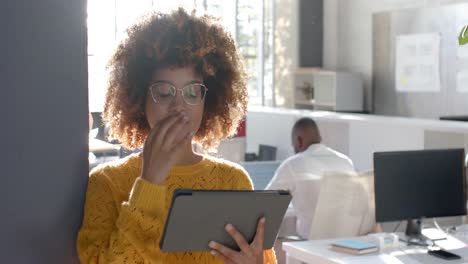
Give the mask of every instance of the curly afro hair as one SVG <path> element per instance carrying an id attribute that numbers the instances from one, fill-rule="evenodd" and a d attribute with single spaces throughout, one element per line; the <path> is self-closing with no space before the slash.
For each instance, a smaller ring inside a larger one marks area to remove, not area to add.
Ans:
<path id="1" fill-rule="evenodd" d="M 232 136 L 236 131 L 238 125 L 246 113 L 248 97 L 246 84 L 247 76 L 243 63 L 232 38 L 229 33 L 225 31 L 215 18 L 207 15 L 197 16 L 194 11 L 190 14 L 180 8 L 170 14 L 152 13 L 144 17 L 138 22 L 127 30 L 127 38 L 122 41 L 108 64 L 109 78 L 103 115 L 103 120 L 110 125 L 110 138 L 119 140 L 125 148 L 133 149 L 141 147 L 150 131 L 145 112 L 145 102 L 152 75 L 156 70 L 169 67 L 178 67 L 193 66 L 198 74 L 203 77 L 204 84 L 208 87 L 209 91 L 206 95 L 203 116 L 200 127 L 192 139 L 206 150 L 214 151 L 222 139 Z"/>

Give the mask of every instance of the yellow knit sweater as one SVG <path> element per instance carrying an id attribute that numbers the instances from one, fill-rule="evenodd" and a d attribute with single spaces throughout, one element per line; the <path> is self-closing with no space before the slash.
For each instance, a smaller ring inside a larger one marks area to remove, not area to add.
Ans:
<path id="1" fill-rule="evenodd" d="M 198 164 L 187 166 L 174 166 L 162 186 L 155 185 L 140 178 L 142 163 L 142 158 L 138 155 L 132 155 L 116 163 L 101 166 L 93 170 L 90 174 L 87 191 L 83 223 L 78 235 L 77 246 L 79 256 L 82 263 L 224 263 L 219 259 L 206 252 L 165 253 L 160 250 L 159 243 L 174 190 L 178 188 L 205 189 L 252 189 L 252 183 L 246 172 L 238 165 L 206 156 Z M 276 263 L 276 258 L 273 250 L 264 250 L 264 263 Z"/>

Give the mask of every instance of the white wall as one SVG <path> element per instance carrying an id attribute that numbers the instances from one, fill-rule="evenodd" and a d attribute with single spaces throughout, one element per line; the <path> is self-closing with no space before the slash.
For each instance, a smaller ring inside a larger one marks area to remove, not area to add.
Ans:
<path id="1" fill-rule="evenodd" d="M 371 109 L 372 65 L 372 14 L 376 12 L 380 12 L 410 8 L 436 7 L 440 5 L 468 2 L 467 0 L 365 0 L 324 0 L 324 68 L 335 70 L 353 71 L 362 73 L 365 82 L 366 98 L 366 109 Z"/>

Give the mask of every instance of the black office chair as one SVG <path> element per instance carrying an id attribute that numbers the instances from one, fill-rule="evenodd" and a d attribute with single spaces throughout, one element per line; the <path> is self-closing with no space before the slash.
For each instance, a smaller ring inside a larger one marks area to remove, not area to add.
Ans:
<path id="1" fill-rule="evenodd" d="M 93 119 L 93 124 L 92 129 L 98 128 L 98 132 L 95 138 L 100 140 L 107 141 L 107 137 L 106 133 L 109 131 L 106 131 L 105 125 L 103 122 L 102 117 L 102 113 L 100 112 L 91 112 Z"/>
<path id="2" fill-rule="evenodd" d="M 268 145 L 264 145 L 260 144 L 259 146 L 259 150 L 258 161 L 272 161 L 276 160 L 277 147 L 272 146 Z"/>

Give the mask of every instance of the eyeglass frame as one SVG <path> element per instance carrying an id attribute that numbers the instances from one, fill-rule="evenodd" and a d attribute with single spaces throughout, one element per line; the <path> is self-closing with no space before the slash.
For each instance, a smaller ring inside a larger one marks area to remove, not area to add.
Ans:
<path id="1" fill-rule="evenodd" d="M 187 84 L 181 88 L 177 88 L 176 86 L 169 82 L 163 81 L 158 81 L 156 82 L 151 84 L 148 88 L 150 92 L 151 96 L 153 100 L 156 104 L 170 104 L 168 103 L 162 103 L 157 101 L 154 96 L 152 88 L 154 85 L 161 84 L 166 84 L 173 88 L 175 90 L 175 94 L 170 96 L 172 96 L 172 100 L 174 100 L 177 95 L 177 92 L 180 91 L 183 100 L 185 104 L 190 105 L 200 105 L 201 102 L 205 100 L 206 94 L 207 93 L 209 89 L 202 83 L 195 83 L 197 82 Z M 200 103 L 195 104 L 191 104 L 187 102 L 186 98 L 184 96 L 183 91 L 183 89 L 191 85 L 198 85 L 204 88 L 204 92 L 203 97 Z"/>

